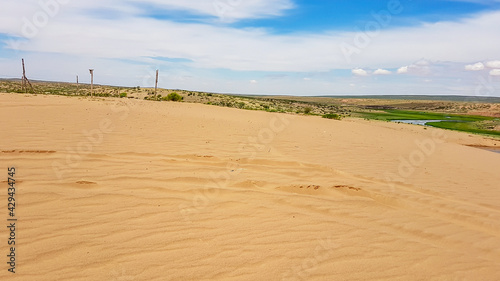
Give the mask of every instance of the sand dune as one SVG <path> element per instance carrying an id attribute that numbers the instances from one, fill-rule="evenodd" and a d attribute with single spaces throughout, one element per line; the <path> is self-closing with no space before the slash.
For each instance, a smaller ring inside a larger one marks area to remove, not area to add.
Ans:
<path id="1" fill-rule="evenodd" d="M 2 280 L 500 280 L 500 154 L 465 145 L 500 146 L 500 142 L 478 136 L 410 125 L 357 120 L 334 121 L 313 117 L 238 110 L 196 104 L 4 94 L 0 94 L 0 154 L 2 190 L 6 189 L 7 167 L 15 166 L 17 170 L 17 214 L 16 275 L 7 271 L 7 234 L 2 234 Z M 2 220 L 7 218 L 7 195 L 2 191 L 0 202 Z"/>

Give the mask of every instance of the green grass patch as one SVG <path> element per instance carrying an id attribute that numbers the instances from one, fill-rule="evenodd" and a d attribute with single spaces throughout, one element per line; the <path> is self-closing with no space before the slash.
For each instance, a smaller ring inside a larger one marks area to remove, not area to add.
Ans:
<path id="1" fill-rule="evenodd" d="M 387 121 L 398 120 L 446 120 L 455 121 L 472 122 L 489 120 L 493 120 L 495 118 L 490 117 L 467 115 L 460 115 L 452 114 L 434 113 L 413 111 L 399 110 L 383 110 L 376 112 L 357 112 L 357 114 L 364 118 L 371 119 Z"/>
<path id="2" fill-rule="evenodd" d="M 465 132 L 485 135 L 492 136 L 496 136 L 500 137 L 500 131 L 488 130 L 478 128 L 477 123 L 471 122 L 430 122 L 432 123 L 427 123 L 427 125 L 438 128 L 453 130 Z"/>

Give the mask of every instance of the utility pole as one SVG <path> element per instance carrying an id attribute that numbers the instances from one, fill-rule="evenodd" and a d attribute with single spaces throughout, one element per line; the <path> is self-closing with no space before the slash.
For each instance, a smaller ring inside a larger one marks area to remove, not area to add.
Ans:
<path id="1" fill-rule="evenodd" d="M 76 76 L 76 81 L 77 91 L 79 88 L 79 78 L 77 74 Z"/>
<path id="2" fill-rule="evenodd" d="M 91 96 L 93 96 L 93 83 L 94 69 L 89 69 L 91 76 Z"/>
<path id="3" fill-rule="evenodd" d="M 156 73 L 156 77 L 155 88 L 155 92 L 154 94 L 156 99 L 157 93 L 158 79 L 159 75 L 159 71 L 157 68 Z"/>

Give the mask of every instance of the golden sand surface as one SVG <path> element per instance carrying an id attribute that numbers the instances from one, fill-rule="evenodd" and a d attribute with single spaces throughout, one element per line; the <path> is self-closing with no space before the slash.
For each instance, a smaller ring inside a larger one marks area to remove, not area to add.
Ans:
<path id="1" fill-rule="evenodd" d="M 0 239 L 0 280 L 326 280 L 500 280 L 500 154 L 468 146 L 500 146 L 500 141 L 463 133 L 411 125 L 351 119 L 336 121 L 315 117 L 241 110 L 196 104 L 160 102 L 125 99 L 97 99 L 38 95 L 0 94 L 0 219 L 2 223 Z M 16 168 L 15 274 L 9 272 L 8 181 L 8 167 Z"/>

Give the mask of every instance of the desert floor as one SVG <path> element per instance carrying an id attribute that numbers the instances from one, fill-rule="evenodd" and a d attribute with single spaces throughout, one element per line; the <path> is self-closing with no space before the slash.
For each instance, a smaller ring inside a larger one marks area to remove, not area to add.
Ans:
<path id="1" fill-rule="evenodd" d="M 239 110 L 196 104 L 157 102 L 123 99 L 97 99 L 38 95 L 0 94 L 0 165 L 1 169 L 0 220 L 4 221 L 0 237 L 0 280 L 423 280 L 500 280 L 500 154 L 465 145 L 500 146 L 500 142 L 468 134 L 410 125 L 350 119 L 335 121 L 314 117 Z M 8 167 L 16 167 L 16 274 L 8 273 L 7 172 Z"/>

